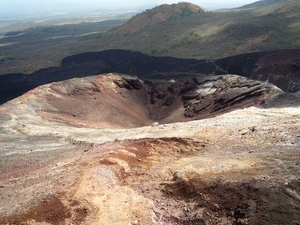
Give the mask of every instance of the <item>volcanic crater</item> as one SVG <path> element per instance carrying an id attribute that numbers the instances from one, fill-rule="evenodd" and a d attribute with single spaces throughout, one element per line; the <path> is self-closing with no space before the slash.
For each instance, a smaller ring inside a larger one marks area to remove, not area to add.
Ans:
<path id="1" fill-rule="evenodd" d="M 260 104 L 280 90 L 271 84 L 252 80 L 235 75 L 211 76 L 207 78 L 193 78 L 181 83 L 173 80 L 166 82 L 143 81 L 133 76 L 114 74 L 101 75 L 82 78 L 76 78 L 61 82 L 52 83 L 35 89 L 22 97 L 30 99 L 27 105 L 34 105 L 38 115 L 45 119 L 55 122 L 59 122 L 81 127 L 108 128 L 133 128 L 143 126 L 148 126 L 154 123 L 162 124 L 188 121 L 206 118 L 214 116 L 237 109 Z M 41 105 L 37 102 L 43 102 Z"/>
<path id="2" fill-rule="evenodd" d="M 286 93 L 268 82 L 257 81 L 236 75 L 222 75 L 200 76 L 181 82 L 170 81 L 164 82 L 142 80 L 136 77 L 117 73 L 108 73 L 46 84 L 35 88 L 21 96 L 0 106 L 1 129 L 0 190 L 0 224 L 7 224 L 283 224 L 296 224 L 300 221 L 299 212 L 300 203 L 299 156 L 299 110 L 300 100 L 298 94 Z"/>

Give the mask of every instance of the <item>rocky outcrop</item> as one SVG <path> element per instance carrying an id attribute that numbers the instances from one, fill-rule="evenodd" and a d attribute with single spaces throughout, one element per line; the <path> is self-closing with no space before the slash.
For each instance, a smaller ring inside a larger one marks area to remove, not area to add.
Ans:
<path id="1" fill-rule="evenodd" d="M 184 115 L 187 117 L 197 117 L 200 115 L 204 117 L 215 115 L 224 112 L 230 111 L 234 109 L 247 107 L 258 104 L 256 105 L 262 104 L 269 94 L 279 92 L 274 86 L 244 78 L 238 76 L 228 75 L 226 76 L 220 76 L 217 80 L 211 81 L 207 81 L 199 85 L 197 91 L 189 91 L 184 94 L 183 95 L 185 111 Z"/>

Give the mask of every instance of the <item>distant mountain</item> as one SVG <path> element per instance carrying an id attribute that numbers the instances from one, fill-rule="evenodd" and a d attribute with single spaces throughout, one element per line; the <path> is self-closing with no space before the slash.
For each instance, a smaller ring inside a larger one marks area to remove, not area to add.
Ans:
<path id="1" fill-rule="evenodd" d="M 254 7 L 242 9 L 235 9 L 224 11 L 211 11 L 207 12 L 200 7 L 187 3 L 182 3 L 175 5 L 163 5 L 137 15 L 124 24 L 113 30 L 108 32 L 98 43 L 109 47 L 143 52 L 144 53 L 155 56 L 165 56 L 204 59 L 214 59 L 233 55 L 253 52 L 266 51 L 285 49 L 294 49 L 300 47 L 300 28 L 299 24 L 300 18 L 300 0 L 266 0 L 256 3 L 270 5 L 265 7 Z M 183 7 L 187 8 L 190 16 L 185 16 Z"/>
<path id="2" fill-rule="evenodd" d="M 200 13 L 207 12 L 205 9 L 193 4 L 186 2 L 179 2 L 181 3 L 171 5 L 165 4 L 156 7 L 152 9 L 149 9 L 133 17 L 127 22 L 121 26 L 115 29 L 108 33 L 108 35 L 112 35 L 116 34 L 120 35 L 124 34 L 133 33 L 147 26 L 161 23 L 173 18 L 180 16 L 183 17 L 189 16 L 196 13 Z"/>

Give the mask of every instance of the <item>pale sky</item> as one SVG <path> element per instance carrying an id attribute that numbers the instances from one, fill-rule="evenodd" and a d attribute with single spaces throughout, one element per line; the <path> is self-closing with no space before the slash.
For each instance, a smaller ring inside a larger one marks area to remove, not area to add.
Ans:
<path id="1" fill-rule="evenodd" d="M 138 1 L 128 0 L 0 0 L 0 18 L 2 14 L 15 13 L 21 13 L 25 12 L 33 13 L 41 11 L 58 10 L 69 11 L 76 10 L 93 9 L 97 10 L 106 9 L 146 9 L 154 7 L 154 6 L 166 3 L 167 4 L 171 4 L 181 2 L 177 0 L 142 0 Z M 225 8 L 232 8 L 237 7 L 257 1 L 258 0 L 183 0 L 200 6 L 208 10 L 211 10 Z"/>
<path id="2" fill-rule="evenodd" d="M 89 4 L 102 5 L 106 7 L 109 6 L 124 5 L 131 6 L 154 5 L 178 3 L 180 1 L 168 0 L 142 0 L 138 1 L 126 0 L 0 0 L 0 9 L 2 4 L 14 6 L 27 4 L 52 5 L 58 3 L 82 4 Z M 258 0 L 191 0 L 187 0 L 187 1 L 198 5 L 205 8 L 215 9 L 222 8 L 238 7 L 247 4 L 254 2 Z"/>
<path id="3" fill-rule="evenodd" d="M 188 1 L 184 0 L 182 1 L 190 2 L 210 10 L 213 9 L 227 8 L 238 7 L 247 4 L 252 3 L 259 0 L 192 0 Z M 154 0 L 153 3 L 159 4 L 168 3 L 166 4 L 178 3 L 179 1 L 166 0 L 164 1 L 158 0 Z M 148 1 L 143 1 L 146 2 Z"/>

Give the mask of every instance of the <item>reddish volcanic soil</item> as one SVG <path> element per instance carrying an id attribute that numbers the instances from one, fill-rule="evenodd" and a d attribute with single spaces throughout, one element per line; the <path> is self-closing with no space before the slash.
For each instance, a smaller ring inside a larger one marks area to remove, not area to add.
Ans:
<path id="1" fill-rule="evenodd" d="M 148 82 L 129 76 L 107 74 L 52 83 L 34 89 L 20 97 L 0 106 L 0 224 L 179 224 L 300 224 L 300 158 L 299 154 L 300 136 L 300 99 L 296 94 L 285 93 L 271 84 L 252 80 L 233 75 L 211 77 L 204 79 L 191 79 L 182 83 L 169 82 L 165 83 Z"/>
<path id="2" fill-rule="evenodd" d="M 167 82 L 159 82 L 143 81 L 131 76 L 107 74 L 105 75 L 69 80 L 61 82 L 52 83 L 41 88 L 36 88 L 22 97 L 32 99 L 26 104 L 31 105 L 35 108 L 38 115 L 47 120 L 68 124 L 79 127 L 112 128 L 131 128 L 150 125 L 155 122 L 161 123 L 182 122 L 205 118 L 215 116 L 238 108 L 242 108 L 262 103 L 272 95 L 281 91 L 271 84 L 251 80 L 234 75 L 220 76 L 211 76 L 207 78 L 190 79 L 183 83 Z"/>

